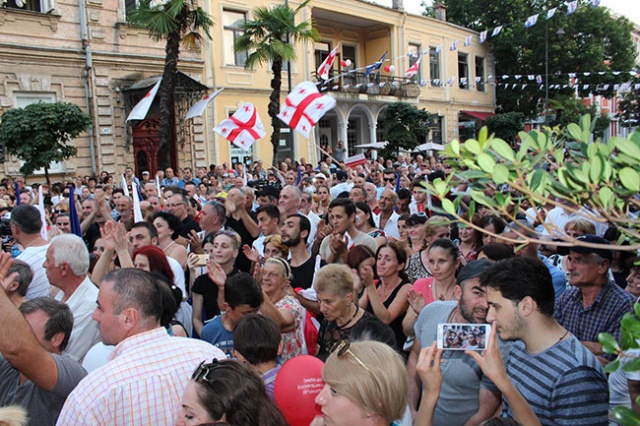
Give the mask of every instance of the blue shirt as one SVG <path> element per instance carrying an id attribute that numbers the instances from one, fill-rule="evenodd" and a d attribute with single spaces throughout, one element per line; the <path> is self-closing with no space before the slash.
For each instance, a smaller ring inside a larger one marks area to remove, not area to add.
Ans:
<path id="1" fill-rule="evenodd" d="M 232 358 L 233 344 L 233 332 L 226 329 L 222 322 L 223 314 L 217 316 L 205 325 L 202 330 L 201 339 L 208 342 L 222 350 L 228 358 Z"/>
<path id="2" fill-rule="evenodd" d="M 616 340 L 620 342 L 620 322 L 625 313 L 632 311 L 635 300 L 634 296 L 609 281 L 605 284 L 592 304 L 583 308 L 583 298 L 579 287 L 572 287 L 565 291 L 556 301 L 554 316 L 557 321 L 580 341 L 586 341 L 597 342 L 599 332 L 609 332 Z M 602 357 L 613 360 L 614 356 L 606 354 Z"/>
<path id="3" fill-rule="evenodd" d="M 552 264 L 548 259 L 548 258 L 538 253 L 539 258 L 547 267 L 551 275 L 556 299 L 565 292 L 566 288 L 566 274 L 561 270 Z"/>

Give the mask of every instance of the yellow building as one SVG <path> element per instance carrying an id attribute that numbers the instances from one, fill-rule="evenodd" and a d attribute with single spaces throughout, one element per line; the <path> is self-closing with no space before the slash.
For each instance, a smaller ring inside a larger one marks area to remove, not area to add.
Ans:
<path id="1" fill-rule="evenodd" d="M 495 88 L 484 81 L 494 72 L 488 44 L 480 44 L 476 32 L 445 22 L 446 10 L 438 10 L 439 20 L 405 13 L 398 1 L 390 8 L 358 0 L 314 0 L 298 14 L 300 19 L 312 19 L 322 38 L 313 45 L 299 45 L 297 62 L 291 64 L 291 86 L 307 80 L 316 81 L 316 70 L 332 49 L 339 45 L 330 80 L 322 89 L 337 99 L 337 106 L 317 124 L 314 136 L 308 140 L 296 134 L 283 133 L 278 157 L 305 158 L 313 163 L 320 154 L 316 147 L 325 142 L 334 145 L 340 140 L 344 141 L 350 154 L 361 152 L 356 146 L 386 140 L 378 123 L 388 103 L 402 101 L 424 108 L 433 114 L 431 141 L 444 143 L 460 136 L 472 133 L 495 108 Z M 224 1 L 213 3 L 210 12 L 217 23 L 211 45 L 212 68 L 206 79 L 207 85 L 227 88 L 214 100 L 208 127 L 224 118 L 246 101 L 255 104 L 264 123 L 268 126 L 267 108 L 271 75 L 267 68 L 248 71 L 243 68 L 244 57 L 234 52 L 231 45 L 239 21 L 251 18 L 251 9 L 263 3 L 259 1 Z M 271 164 L 271 147 L 268 136 L 256 144 L 251 155 L 233 148 L 225 141 L 218 137 L 211 154 L 217 161 L 259 159 Z M 405 71 L 422 55 L 418 74 L 410 79 L 404 77 Z M 385 52 L 387 59 L 379 70 L 366 75 L 365 67 L 378 61 Z M 287 74 L 283 73 L 283 99 L 288 89 Z M 351 65 L 344 69 L 340 62 L 349 60 Z M 453 42 L 457 40 L 457 50 L 450 50 Z M 290 6 L 295 7 L 300 3 L 291 1 Z"/>
<path id="2" fill-rule="evenodd" d="M 312 19 L 321 35 L 320 42 L 296 46 L 299 59 L 290 65 L 291 86 L 307 80 L 316 81 L 316 69 L 332 49 L 339 45 L 330 80 L 322 90 L 337 99 L 337 106 L 317 124 L 313 137 L 307 140 L 285 128 L 277 156 L 316 161 L 320 153 L 316 147 L 322 142 L 334 144 L 343 139 L 351 155 L 360 151 L 354 147 L 386 139 L 378 125 L 387 103 L 403 101 L 432 112 L 430 141 L 443 143 L 472 132 L 495 107 L 493 86 L 483 83 L 494 73 L 488 45 L 479 43 L 477 33 L 446 22 L 444 9 L 438 11 L 440 20 L 404 13 L 401 1 L 394 1 L 394 7 L 385 7 L 358 0 L 314 0 L 298 14 L 300 19 Z M 39 100 L 74 102 L 92 116 L 94 125 L 91 132 L 75 141 L 79 151 L 77 157 L 52 167 L 52 172 L 67 176 L 92 174 L 103 170 L 120 174 L 126 166 L 135 166 L 136 173 L 157 167 L 157 106 L 152 107 L 144 121 L 127 124 L 125 118 L 133 106 L 153 85 L 162 72 L 164 57 L 164 43 L 150 40 L 145 31 L 130 27 L 126 22 L 126 9 L 134 5 L 134 0 L 5 0 L 7 7 L 0 10 L 0 112 Z M 260 159 L 271 165 L 270 122 L 267 111 L 271 74 L 267 67 L 250 71 L 244 69 L 245 56 L 232 50 L 241 20 L 251 19 L 251 9 L 265 2 L 256 0 L 207 1 L 203 6 L 213 17 L 212 41 L 207 39 L 199 52 L 181 52 L 175 141 L 171 148 L 171 165 L 196 166 Z M 254 103 L 268 133 L 249 154 L 237 149 L 213 132 L 213 127 L 246 102 Z M 226 89 L 210 103 L 204 115 L 192 120 L 183 120 L 187 110 L 202 94 L 221 87 Z M 386 60 L 378 70 L 366 75 L 363 68 L 378 61 L 386 51 Z M 405 71 L 422 55 L 418 73 L 410 79 L 404 77 Z M 3 174 L 16 174 L 20 163 L 7 158 Z M 283 101 L 289 88 L 287 71 L 283 75 Z M 349 60 L 351 65 L 343 69 L 339 63 Z M 457 50 L 449 50 L 456 40 Z M 293 8 L 300 2 L 290 1 Z"/>

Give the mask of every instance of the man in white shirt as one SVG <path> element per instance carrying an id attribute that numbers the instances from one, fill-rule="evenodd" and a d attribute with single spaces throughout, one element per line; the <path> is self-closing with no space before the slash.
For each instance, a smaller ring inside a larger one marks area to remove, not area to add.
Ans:
<path id="1" fill-rule="evenodd" d="M 382 193 L 378 201 L 378 205 L 380 209 L 380 214 L 374 215 L 373 219 L 377 227 L 385 232 L 386 237 L 400 238 L 398 227 L 398 221 L 399 215 L 393 210 L 398 200 L 397 194 L 392 190 L 387 188 Z"/>
<path id="2" fill-rule="evenodd" d="M 27 299 L 49 295 L 49 282 L 45 271 L 42 265 L 49 245 L 40 235 L 42 224 L 40 213 L 36 207 L 28 205 L 21 205 L 14 208 L 11 214 L 11 229 L 16 242 L 22 246 L 23 251 L 16 259 L 26 262 L 32 269 L 34 276 L 26 295 Z"/>
<path id="3" fill-rule="evenodd" d="M 89 254 L 83 239 L 73 234 L 63 234 L 53 238 L 46 254 L 46 258 L 43 264 L 50 283 L 62 290 L 56 295 L 56 299 L 65 303 L 70 307 L 74 317 L 74 324 L 69 343 L 64 353 L 81 362 L 90 348 L 100 340 L 98 325 L 92 318 L 98 296 L 98 289 L 92 282 L 87 275 L 89 267 Z"/>

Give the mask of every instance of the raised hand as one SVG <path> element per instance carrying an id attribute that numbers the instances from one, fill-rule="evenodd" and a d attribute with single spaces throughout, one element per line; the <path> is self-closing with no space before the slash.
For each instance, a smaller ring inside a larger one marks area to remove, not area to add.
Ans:
<path id="1" fill-rule="evenodd" d="M 408 290 L 408 296 L 407 294 L 409 304 L 413 311 L 418 315 L 424 307 L 425 303 L 424 299 L 421 293 L 417 292 L 412 288 Z"/>
<path id="2" fill-rule="evenodd" d="M 199 237 L 197 232 L 195 230 L 191 230 L 189 235 L 190 253 L 199 254 L 204 254 L 202 243 Z"/>
<path id="3" fill-rule="evenodd" d="M 258 263 L 260 259 L 259 253 L 257 249 L 253 248 L 248 245 L 244 244 L 246 245 L 243 245 L 242 250 L 247 259 L 254 263 Z"/>
<path id="4" fill-rule="evenodd" d="M 416 366 L 416 370 L 424 386 L 425 393 L 433 395 L 434 394 L 439 394 L 442 381 L 442 373 L 440 368 L 442 351 L 441 349 L 437 349 L 437 344 L 435 341 L 428 347 L 421 349 Z"/>
<path id="5" fill-rule="evenodd" d="M 213 260 L 211 256 L 207 264 L 207 273 L 209 278 L 215 283 L 217 287 L 221 287 L 224 288 L 225 281 L 227 276 L 225 272 L 219 264 Z"/>

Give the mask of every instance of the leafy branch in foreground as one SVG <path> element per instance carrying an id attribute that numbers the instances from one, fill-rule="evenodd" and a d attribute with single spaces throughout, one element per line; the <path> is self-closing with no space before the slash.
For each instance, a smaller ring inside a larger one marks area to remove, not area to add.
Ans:
<path id="1" fill-rule="evenodd" d="M 561 235 L 563 231 L 543 222 L 549 209 L 561 205 L 567 210 L 596 222 L 614 224 L 629 243 L 622 249 L 633 250 L 640 248 L 640 221 L 631 214 L 640 209 L 640 200 L 637 195 L 640 190 L 640 132 L 633 133 L 629 138 L 612 137 L 607 143 L 593 137 L 595 124 L 589 115 L 584 115 L 578 124 L 572 123 L 565 128 L 557 127 L 519 133 L 520 145 L 516 151 L 503 140 L 489 135 L 486 127 L 480 130 L 478 140 L 470 139 L 462 143 L 456 140 L 447 145 L 443 154 L 447 162 L 456 172 L 445 180 L 437 179 L 426 188 L 442 200 L 442 211 L 462 221 L 457 213 L 461 203 L 465 197 L 470 197 L 468 209 L 471 218 L 479 205 L 491 212 L 512 221 L 516 221 L 515 212 L 525 199 L 534 210 L 550 235 Z M 506 241 L 516 243 L 530 242 L 551 243 L 531 236 L 534 227 L 517 232 L 519 239 L 502 238 Z M 471 192 L 452 193 L 452 187 L 465 183 Z M 582 243 L 568 238 L 554 244 L 568 246 Z M 463 222 L 481 232 L 486 232 L 467 221 Z"/>

